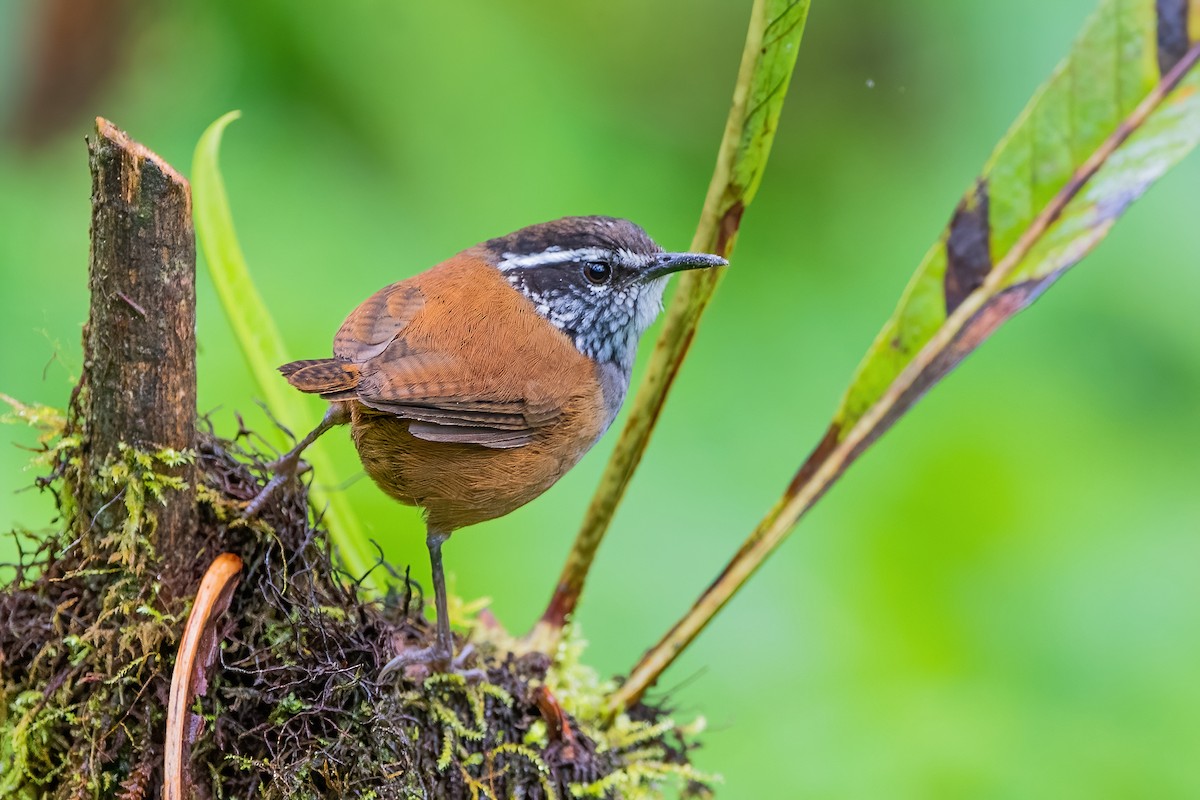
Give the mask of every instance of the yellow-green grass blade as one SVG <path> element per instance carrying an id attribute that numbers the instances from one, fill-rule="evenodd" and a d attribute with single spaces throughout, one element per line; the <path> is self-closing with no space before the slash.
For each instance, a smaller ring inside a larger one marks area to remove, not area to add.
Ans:
<path id="1" fill-rule="evenodd" d="M 241 115 L 235 110 L 220 117 L 201 136 L 194 155 L 192 181 L 195 224 L 198 242 L 225 313 L 260 392 L 273 416 L 293 432 L 302 435 L 316 425 L 301 395 L 289 387 L 276 370 L 278 366 L 290 360 L 278 329 L 252 279 L 238 241 L 218 161 L 221 140 L 227 125 Z M 310 498 L 315 508 L 324 510 L 323 521 L 347 572 L 356 578 L 366 574 L 374 562 L 357 517 L 343 494 L 325 491 L 318 480 L 311 487 Z M 331 461 L 319 440 L 306 450 L 304 457 L 320 477 L 334 475 Z M 380 589 L 374 581 L 377 569 L 362 584 L 369 591 Z M 282 445 L 282 433 L 267 433 Z"/>
<path id="2" fill-rule="evenodd" d="M 757 0 L 753 5 L 737 82 L 717 160 L 691 250 L 730 257 L 745 208 L 752 201 L 764 173 L 807 20 L 810 0 Z M 682 273 L 641 385 L 632 401 L 627 420 L 591 502 L 548 607 L 530 638 L 538 648 L 552 649 L 567 618 L 574 612 L 594 556 L 642 457 L 674 381 L 687 354 L 701 318 L 724 273 L 724 268 Z"/>

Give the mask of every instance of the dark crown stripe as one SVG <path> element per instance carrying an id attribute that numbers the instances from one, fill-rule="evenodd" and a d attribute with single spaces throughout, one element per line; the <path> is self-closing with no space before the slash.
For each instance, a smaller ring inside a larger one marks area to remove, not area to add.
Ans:
<path id="1" fill-rule="evenodd" d="M 602 248 L 611 250 L 626 249 L 637 251 L 654 251 L 659 249 L 642 229 L 629 221 L 610 217 L 566 217 L 560 219 L 527 227 L 504 236 L 489 240 L 482 246 L 496 254 L 508 253 L 519 255 L 530 255 L 545 252 L 553 247 L 562 250 L 574 250 L 590 248 Z"/>

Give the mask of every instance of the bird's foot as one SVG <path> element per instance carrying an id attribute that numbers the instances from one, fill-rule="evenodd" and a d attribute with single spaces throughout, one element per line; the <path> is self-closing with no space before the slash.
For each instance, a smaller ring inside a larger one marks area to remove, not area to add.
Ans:
<path id="1" fill-rule="evenodd" d="M 378 679 L 382 683 L 398 673 L 406 678 L 419 679 L 422 671 L 427 674 L 436 673 L 455 674 L 472 683 L 487 679 L 486 672 L 479 668 L 468 668 L 464 666 L 467 660 L 474 652 L 474 644 L 466 644 L 455 657 L 450 648 L 439 644 L 435 644 L 428 647 L 406 650 L 393 658 L 381 669 Z"/>
<path id="2" fill-rule="evenodd" d="M 253 499 L 248 502 L 242 514 L 243 519 L 250 519 L 256 516 L 266 505 L 285 483 L 308 468 L 302 461 L 298 451 L 293 450 L 270 463 L 267 468 L 272 473 L 272 477 Z"/>

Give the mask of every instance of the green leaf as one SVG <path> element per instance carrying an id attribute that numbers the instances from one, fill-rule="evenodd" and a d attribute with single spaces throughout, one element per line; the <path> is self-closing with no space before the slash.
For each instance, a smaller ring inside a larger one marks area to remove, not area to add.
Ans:
<path id="1" fill-rule="evenodd" d="M 1198 144 L 1200 131 L 1200 0 L 1104 0 L 1063 62 L 1039 90 L 1005 136 L 953 214 L 949 226 L 918 267 L 895 310 L 863 360 L 827 432 L 778 501 L 695 605 L 642 659 L 612 699 L 614 709 L 637 700 L 730 599 L 849 465 L 935 384 L 1007 320 L 1027 306 L 1096 245 L 1135 199 Z"/>
<path id="2" fill-rule="evenodd" d="M 195 224 L 198 243 L 206 261 L 223 309 L 259 389 L 273 415 L 291 431 L 302 434 L 315 427 L 318 420 L 312 418 L 302 396 L 281 380 L 276 367 L 290 360 L 276 325 L 253 282 L 237 238 L 218 162 L 219 149 L 224 129 L 241 114 L 235 110 L 218 118 L 201 136 L 194 155 L 192 178 Z M 374 562 L 357 517 L 343 494 L 327 492 L 315 481 L 308 496 L 315 507 L 325 509 L 323 521 L 347 571 L 355 577 L 364 575 Z M 330 459 L 319 440 L 305 451 L 305 458 L 319 476 L 334 475 Z M 376 569 L 362 585 L 369 591 L 381 589 L 373 580 Z M 286 446 L 282 432 L 271 433 L 281 445 Z"/>

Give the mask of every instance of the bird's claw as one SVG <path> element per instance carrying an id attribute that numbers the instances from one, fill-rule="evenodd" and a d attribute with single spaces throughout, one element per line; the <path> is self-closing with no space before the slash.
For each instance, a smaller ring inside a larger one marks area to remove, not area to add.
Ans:
<path id="1" fill-rule="evenodd" d="M 272 473 L 272 477 L 256 496 L 247 503 L 242 515 L 243 519 L 251 519 L 259 513 L 286 482 L 309 469 L 309 465 L 302 461 L 298 452 L 293 451 L 275 460 L 268 465 L 268 470 Z"/>
<path id="2" fill-rule="evenodd" d="M 380 671 L 378 681 L 384 682 L 396 673 L 404 674 L 406 667 L 420 665 L 426 667 L 431 671 L 458 675 L 470 682 L 478 682 L 487 678 L 486 672 L 479 668 L 464 668 L 465 661 L 474 653 L 474 645 L 467 643 L 456 656 L 444 648 L 436 644 L 423 648 L 407 650 L 392 658 Z"/>

